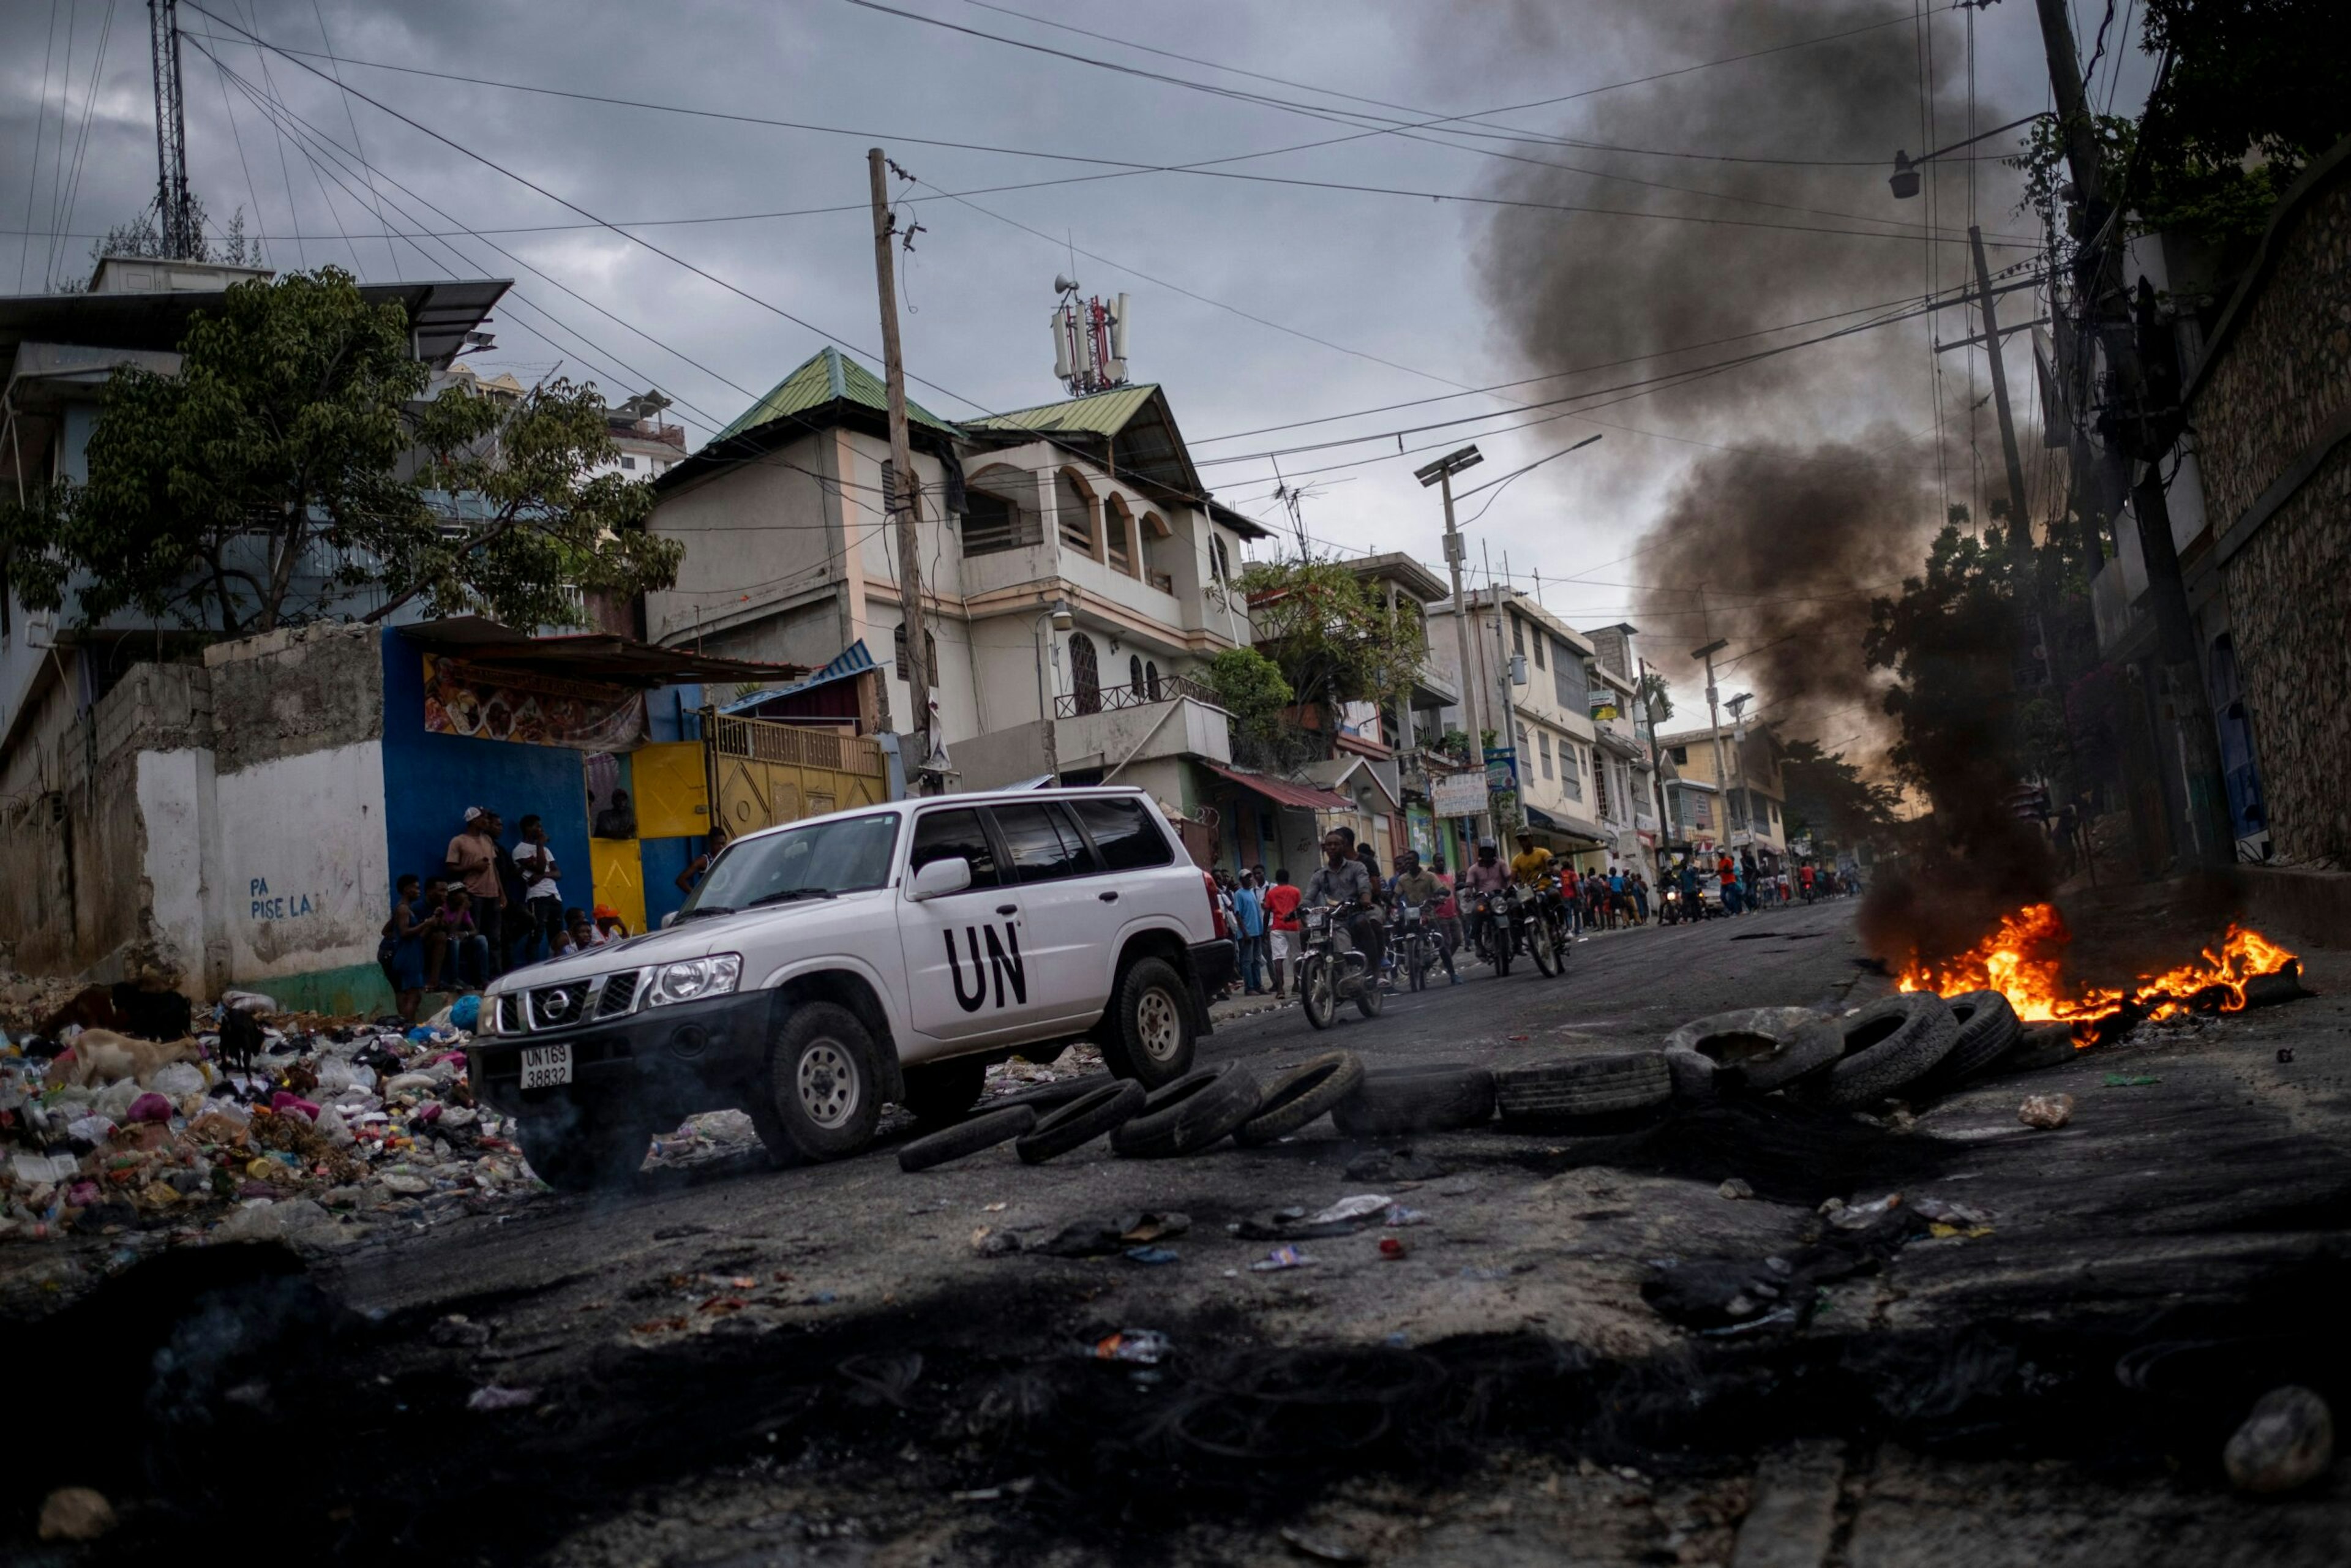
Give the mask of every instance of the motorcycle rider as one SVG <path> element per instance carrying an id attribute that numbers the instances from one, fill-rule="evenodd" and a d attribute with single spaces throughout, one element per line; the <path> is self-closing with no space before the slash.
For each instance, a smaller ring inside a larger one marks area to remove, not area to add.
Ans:
<path id="1" fill-rule="evenodd" d="M 1393 893 L 1401 904 L 1433 906 L 1445 896 L 1447 891 L 1437 876 L 1422 868 L 1416 851 L 1407 849 L 1398 854 L 1399 870 L 1393 884 Z M 1426 918 L 1430 924 L 1432 938 L 1443 961 L 1445 970 L 1452 985 L 1462 983 L 1455 971 L 1449 946 L 1435 930 L 1436 910 L 1431 906 Z"/>
<path id="2" fill-rule="evenodd" d="M 1510 880 L 1510 870 L 1498 860 L 1498 847 L 1494 841 L 1485 840 L 1479 842 L 1476 862 L 1463 872 L 1460 886 L 1474 899 L 1467 939 L 1473 948 L 1479 941 L 1489 917 L 1482 906 L 1482 894 L 1502 892 Z"/>
<path id="3" fill-rule="evenodd" d="M 1332 907 L 1334 920 L 1341 920 L 1355 946 L 1366 958 L 1368 982 L 1377 983 L 1384 946 L 1383 924 L 1374 909 L 1374 881 L 1362 861 L 1352 854 L 1348 836 L 1335 829 L 1322 840 L 1326 862 L 1312 875 L 1305 890 L 1304 904 L 1311 908 Z"/>

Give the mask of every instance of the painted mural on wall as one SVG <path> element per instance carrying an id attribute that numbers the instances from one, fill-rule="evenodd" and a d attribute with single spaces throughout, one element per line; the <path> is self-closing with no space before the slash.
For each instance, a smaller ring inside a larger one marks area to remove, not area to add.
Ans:
<path id="1" fill-rule="evenodd" d="M 425 728 L 435 733 L 604 752 L 630 751 L 644 742 L 648 727 L 644 693 L 616 685 L 491 669 L 464 660 L 426 654 L 423 659 Z"/>

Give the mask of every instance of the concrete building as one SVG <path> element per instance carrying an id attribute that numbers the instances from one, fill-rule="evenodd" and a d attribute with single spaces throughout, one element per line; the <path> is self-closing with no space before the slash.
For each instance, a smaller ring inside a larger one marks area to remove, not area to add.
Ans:
<path id="1" fill-rule="evenodd" d="M 1664 734 L 1657 738 L 1676 775 L 1672 789 L 1679 797 L 1682 831 L 1702 851 L 1709 840 L 1715 849 L 1752 850 L 1762 870 L 1775 873 L 1786 859 L 1785 789 L 1779 771 L 1779 747 L 1767 726 L 1727 725 Z"/>
<path id="2" fill-rule="evenodd" d="M 936 734 L 949 753 L 953 789 L 999 788 L 1048 771 L 1047 727 L 1064 779 L 1137 783 L 1187 816 L 1202 799 L 1201 764 L 1229 764 L 1228 724 L 1196 674 L 1216 652 L 1249 643 L 1247 610 L 1226 588 L 1261 525 L 1207 498 L 1162 389 L 1145 383 L 957 424 L 908 405 Z M 676 588 L 646 597 L 645 633 L 659 643 L 771 662 L 819 665 L 862 642 L 888 672 L 869 728 L 908 730 L 896 538 L 883 506 L 890 454 L 883 382 L 864 367 L 830 347 L 805 361 L 704 448 L 659 476 L 653 529 L 687 546 Z"/>
<path id="3" fill-rule="evenodd" d="M 1590 640 L 1545 610 L 1531 596 L 1506 587 L 1469 591 L 1466 596 L 1473 668 L 1462 674 L 1453 618 L 1465 612 L 1448 598 L 1429 612 L 1429 646 L 1438 674 L 1468 697 L 1481 726 L 1491 732 L 1488 758 L 1503 750 L 1516 782 L 1515 798 L 1499 801 L 1505 834 L 1524 823 L 1545 847 L 1583 870 L 1607 870 L 1616 840 L 1597 814 L 1610 781 L 1601 768 L 1599 732 L 1591 716 L 1595 650 Z M 1442 716 L 1447 726 L 1473 729 L 1458 703 Z"/>
<path id="4" fill-rule="evenodd" d="M 1583 632 L 1595 653 L 1591 664 L 1590 711 L 1595 732 L 1595 781 L 1599 787 L 1597 818 L 1611 839 L 1611 862 L 1654 875 L 1663 841 L 1651 730 L 1639 697 L 1640 662 L 1635 626 L 1619 622 Z"/>

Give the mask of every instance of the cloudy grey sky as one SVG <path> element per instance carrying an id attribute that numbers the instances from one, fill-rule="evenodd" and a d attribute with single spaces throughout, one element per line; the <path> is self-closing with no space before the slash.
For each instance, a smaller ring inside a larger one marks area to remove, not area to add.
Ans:
<path id="1" fill-rule="evenodd" d="M 1133 298 L 1132 371 L 1163 385 L 1219 497 L 1275 523 L 1274 464 L 1311 486 L 1302 517 L 1319 549 L 1402 549 L 1437 560 L 1437 506 L 1409 476 L 1433 453 L 1476 439 L 1492 477 L 1599 432 L 1604 440 L 1471 501 L 1473 547 L 1578 624 L 1645 618 L 1654 653 L 1690 647 L 1699 582 L 1736 649 L 1773 636 L 1774 560 L 1650 533 L 1665 518 L 1718 515 L 1725 460 L 1873 474 L 1862 509 L 1889 530 L 1921 529 L 1998 466 L 1980 361 L 1943 354 L 1940 465 L 1928 320 L 1913 319 L 1681 384 L 1650 379 L 1872 319 L 1866 311 L 1960 282 L 1970 200 L 1989 234 L 2031 240 L 2009 171 L 1989 162 L 1948 164 L 1928 201 L 1894 202 L 1885 182 L 1894 149 L 1923 150 L 1922 79 L 1940 141 L 1967 134 L 1970 17 L 1978 128 L 2042 109 L 2046 90 L 2034 10 L 2019 0 L 1975 13 L 1904 0 L 1614 0 L 1134 5 L 1095 0 L 885 0 L 899 15 L 840 0 L 778 4 L 254 0 L 182 0 L 191 176 L 216 222 L 242 208 L 277 267 L 344 265 L 371 280 L 462 274 L 517 278 L 484 368 L 593 378 L 615 399 L 651 382 L 672 393 L 698 440 L 831 338 L 862 355 L 878 345 L 863 150 L 878 142 L 916 177 L 908 211 L 924 227 L 900 273 L 913 395 L 947 417 L 1056 398 L 1046 323 L 1056 271 Z M 0 289 L 35 291 L 87 270 L 91 239 L 151 200 L 156 175 L 145 7 L 132 0 L 13 0 L 0 7 Z M 831 129 L 791 129 L 520 92 L 411 73 L 423 70 Z M 2111 40 L 2093 89 L 2128 111 L 2145 89 L 2145 58 Z M 1782 510 L 1739 526 L 1799 538 L 1819 497 L 1800 486 Z M 1606 388 L 1582 419 L 1511 409 Z M 733 287 L 721 287 L 562 204 L 622 225 Z M 2031 264 L 2032 250 L 1995 240 L 1992 268 Z M 1942 340 L 1967 335 L 1956 311 L 1936 320 Z M 266 55 L 235 28 L 305 55 Z"/>

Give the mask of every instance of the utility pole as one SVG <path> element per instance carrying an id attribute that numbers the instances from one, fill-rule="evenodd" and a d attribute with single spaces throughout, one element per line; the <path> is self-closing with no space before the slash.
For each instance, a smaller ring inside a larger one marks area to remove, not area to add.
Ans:
<path id="1" fill-rule="evenodd" d="M 2108 450 L 2130 469 L 2144 462 L 2147 470 L 2129 486 L 2148 583 L 2163 681 L 2179 735 L 2184 789 L 2184 857 L 2209 866 L 2233 862 L 2234 848 L 2220 755 L 2166 498 L 2160 462 L 2172 439 L 2149 434 L 2161 422 L 2147 403 L 2147 383 L 2126 290 L 2120 214 L 2109 206 L 2122 193 L 2107 193 L 2064 0 L 2036 0 L 2054 99 L 2064 134 L 2084 233 L 2092 249 L 2077 259 L 2076 294 L 2086 305 L 2112 371 L 2120 404 L 2109 424 Z"/>
<path id="2" fill-rule="evenodd" d="M 1636 663 L 1639 683 L 1636 691 L 1647 727 L 1652 767 L 1651 772 L 1653 806 L 1657 815 L 1661 851 L 1670 844 L 1677 824 L 1667 818 L 1662 778 L 1662 755 L 1654 707 L 1650 695 L 1649 670 L 1645 659 Z"/>
<path id="3" fill-rule="evenodd" d="M 1969 231 L 1980 293 L 1980 311 L 1999 432 L 2004 455 L 2010 493 L 2011 551 L 2021 559 L 2030 553 L 2032 538 L 2022 463 L 2017 445 L 1995 308 L 1980 229 L 1971 225 Z"/>
<path id="4" fill-rule="evenodd" d="M 1464 547 L 1457 528 L 1450 476 L 1483 461 L 1479 449 L 1473 444 L 1455 451 L 1417 471 L 1416 476 L 1425 487 L 1435 482 L 1441 487 L 1445 522 L 1444 554 L 1448 569 L 1455 614 L 1463 713 L 1476 765 L 1484 768 L 1482 729 L 1473 692 L 1469 607 L 1464 593 L 1461 569 Z"/>
<path id="5" fill-rule="evenodd" d="M 893 243 L 896 228 L 887 203 L 885 153 L 878 147 L 868 151 L 874 252 L 883 347 L 892 482 L 884 497 L 885 510 L 896 520 L 897 573 L 905 635 L 904 672 L 909 686 L 910 731 L 915 742 L 920 793 L 933 790 L 928 767 L 935 747 L 931 732 L 929 646 L 923 602 L 916 500 L 920 488 L 913 469 L 908 433 L 904 369 L 895 295 Z"/>
<path id="6" fill-rule="evenodd" d="M 1690 657 L 1703 661 L 1706 674 L 1706 695 L 1709 716 L 1709 734 L 1714 761 L 1714 777 L 1722 810 L 1721 845 L 1727 847 L 1729 841 L 1729 776 L 1720 737 L 1719 693 L 1713 661 L 1715 655 L 1728 646 L 1728 640 L 1710 640 L 1700 648 L 1692 651 Z M 1710 634 L 1710 617 L 1706 612 L 1703 588 L 1699 591 L 1703 628 Z"/>
<path id="7" fill-rule="evenodd" d="M 180 45 L 175 0 L 149 0 L 159 167 L 157 203 L 159 233 L 167 257 L 192 260 L 201 254 L 203 240 L 195 223 L 188 183 Z"/>

